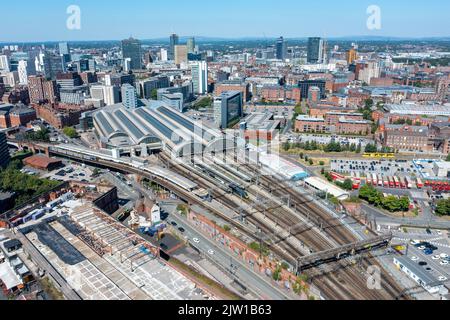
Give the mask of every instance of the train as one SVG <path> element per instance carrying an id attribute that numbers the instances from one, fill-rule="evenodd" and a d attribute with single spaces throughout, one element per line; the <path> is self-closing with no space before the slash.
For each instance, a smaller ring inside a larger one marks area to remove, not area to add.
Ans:
<path id="1" fill-rule="evenodd" d="M 241 187 L 234 183 L 233 183 L 229 185 L 231 192 L 240 197 L 247 200 L 249 199 L 249 196 L 245 189 Z"/>

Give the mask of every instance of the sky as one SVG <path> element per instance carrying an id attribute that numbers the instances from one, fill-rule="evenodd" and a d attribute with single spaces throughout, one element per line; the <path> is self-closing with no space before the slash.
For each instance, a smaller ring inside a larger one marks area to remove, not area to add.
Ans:
<path id="1" fill-rule="evenodd" d="M 287 38 L 314 36 L 328 37 L 359 36 L 429 37 L 436 36 L 450 36 L 450 20 L 448 16 L 450 9 L 450 0 L 340 0 L 156 0 L 21 0 L 17 2 L 9 0 L 2 3 L 0 42 L 67 41 L 92 40 L 117 40 L 131 36 L 141 39 L 165 38 L 173 32 L 183 36 L 198 36 L 232 38 L 251 37 L 277 37 L 282 35 Z M 77 5 L 81 11 L 81 28 L 73 30 L 67 29 L 67 8 L 71 5 Z M 371 5 L 377 5 L 381 11 L 381 30 L 369 30 L 367 26 L 368 15 L 367 8 Z"/>

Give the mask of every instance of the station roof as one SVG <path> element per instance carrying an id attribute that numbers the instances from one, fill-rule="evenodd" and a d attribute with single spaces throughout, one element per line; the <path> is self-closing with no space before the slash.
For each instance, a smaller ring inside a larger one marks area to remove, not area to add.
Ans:
<path id="1" fill-rule="evenodd" d="M 222 133 L 215 129 L 205 126 L 200 122 L 196 122 L 179 112 L 171 108 L 166 102 L 141 99 L 140 101 L 143 106 L 136 108 L 127 108 L 121 104 L 114 105 L 101 109 L 93 114 L 95 127 L 99 133 L 101 138 L 116 146 L 131 145 L 137 145 L 143 143 L 147 143 L 164 142 L 173 149 L 183 147 L 189 144 L 197 144 L 205 146 L 209 146 L 214 145 L 216 141 L 220 141 L 223 137 Z"/>

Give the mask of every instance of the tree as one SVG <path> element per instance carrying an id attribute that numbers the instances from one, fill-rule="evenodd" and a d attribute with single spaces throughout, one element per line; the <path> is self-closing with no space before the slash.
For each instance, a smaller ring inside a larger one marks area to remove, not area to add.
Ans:
<path id="1" fill-rule="evenodd" d="M 377 146 L 374 144 L 367 144 L 365 148 L 365 152 L 368 153 L 374 153 L 378 151 Z"/>
<path id="2" fill-rule="evenodd" d="M 345 190 L 353 190 L 353 183 L 351 179 L 346 179 L 343 183 L 339 183 L 338 186 L 339 186 Z"/>
<path id="3" fill-rule="evenodd" d="M 446 160 L 448 162 L 450 162 L 450 154 L 448 154 Z"/>
<path id="4" fill-rule="evenodd" d="M 78 137 L 78 134 L 75 128 L 71 127 L 64 127 L 63 129 L 63 133 L 68 137 L 72 139 Z"/>
<path id="5" fill-rule="evenodd" d="M 286 152 L 290 150 L 291 146 L 289 142 L 285 142 L 284 144 L 283 142 L 283 150 Z"/>
<path id="6" fill-rule="evenodd" d="M 151 94 L 151 100 L 157 100 L 157 89 L 152 89 Z"/>
<path id="7" fill-rule="evenodd" d="M 440 200 L 437 204 L 435 212 L 437 216 L 450 216 L 450 199 L 442 200 Z"/>

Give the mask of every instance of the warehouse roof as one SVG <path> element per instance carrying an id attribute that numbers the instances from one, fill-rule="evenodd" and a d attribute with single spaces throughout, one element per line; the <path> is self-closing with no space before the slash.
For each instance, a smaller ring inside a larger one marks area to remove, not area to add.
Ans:
<path id="1" fill-rule="evenodd" d="M 62 164 L 62 160 L 53 159 L 46 156 L 40 155 L 34 155 L 23 160 L 25 164 L 26 165 L 31 166 L 35 168 L 42 169 L 48 169 L 51 165 Z"/>

